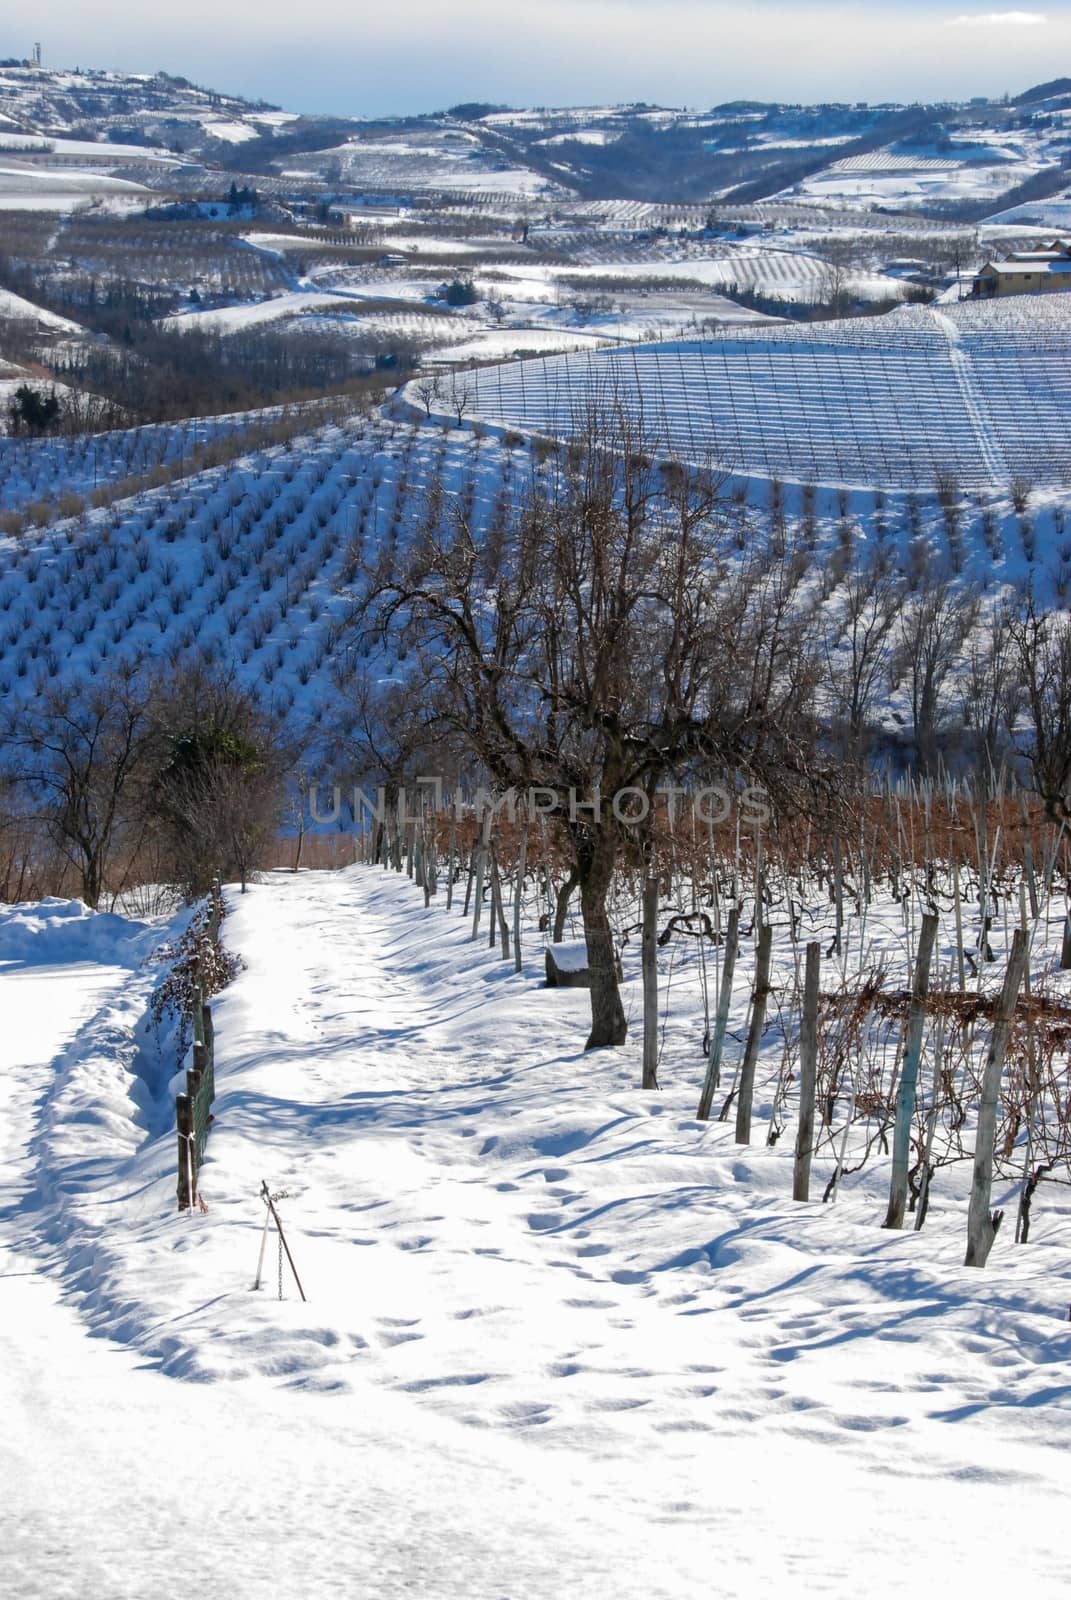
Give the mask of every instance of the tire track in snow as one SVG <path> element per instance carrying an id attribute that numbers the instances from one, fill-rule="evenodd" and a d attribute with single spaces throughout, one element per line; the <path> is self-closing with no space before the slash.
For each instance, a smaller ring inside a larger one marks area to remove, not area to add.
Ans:
<path id="1" fill-rule="evenodd" d="M 952 372 L 959 391 L 980 452 L 987 469 L 996 483 L 1006 481 L 1010 476 L 1009 468 L 997 439 L 984 394 L 977 381 L 970 356 L 961 344 L 960 330 L 954 320 L 935 310 L 932 317 L 947 339 Z"/>

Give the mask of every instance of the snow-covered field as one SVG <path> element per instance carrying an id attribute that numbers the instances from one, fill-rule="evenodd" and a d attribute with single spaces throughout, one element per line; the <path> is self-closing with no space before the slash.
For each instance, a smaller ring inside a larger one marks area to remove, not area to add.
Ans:
<path id="1" fill-rule="evenodd" d="M 345 298 L 311 290 L 279 294 L 259 302 L 203 310 L 189 311 L 166 320 L 166 325 L 172 327 L 189 327 L 217 333 L 227 333 L 246 330 L 280 320 L 309 313 L 338 313 L 346 308 Z"/>
<path id="2" fill-rule="evenodd" d="M 695 1122 L 699 1021 L 676 989 L 657 1095 L 638 1091 L 638 1047 L 584 1056 L 585 994 L 542 988 L 542 941 L 529 935 L 522 975 L 468 937 L 468 923 L 396 876 L 357 866 L 332 874 L 275 874 L 233 905 L 224 936 L 246 967 L 216 1005 L 218 1094 L 202 1182 L 208 1213 L 176 1215 L 170 1048 L 144 1031 L 144 1007 L 160 968 L 141 964 L 159 930 L 55 903 L 0 912 L 6 1099 L 1 1237 L 12 1265 L 0 1282 L 4 1566 L 20 1596 L 142 1596 L 170 1583 L 178 1553 L 203 1586 L 253 1596 L 334 1593 L 555 1600 L 562 1592 L 648 1597 L 933 1593 L 949 1584 L 993 1600 L 1015 1588 L 1055 1595 L 1063 1583 L 1063 1443 L 1071 1382 L 1066 1211 L 1046 1193 L 1028 1248 L 1002 1233 L 985 1271 L 963 1269 L 963 1172 L 943 1173 L 922 1233 L 881 1230 L 887 1166 L 879 1159 L 845 1182 L 835 1206 L 790 1201 L 791 1132 L 766 1149 L 769 1073 L 757 1096 L 756 1144 L 735 1147 L 728 1124 Z M 267 1284 L 254 1293 L 262 1178 L 287 1195 L 279 1204 L 308 1300 L 277 1299 L 273 1245 Z M 635 956 L 626 950 L 626 1007 L 639 1006 Z"/>
<path id="3" fill-rule="evenodd" d="M 988 201 L 996 212 L 1003 194 L 1063 160 L 1064 144 L 1059 131 L 1055 137 L 1043 127 L 1021 131 L 977 130 L 966 136 L 943 141 L 941 146 L 892 145 L 866 154 L 836 159 L 820 172 L 805 179 L 791 192 L 816 203 L 849 203 L 856 206 L 911 206 L 932 201 L 969 200 Z"/>
<path id="4" fill-rule="evenodd" d="M 1066 485 L 1071 475 L 1071 455 L 1063 419 L 1071 392 L 1067 386 L 1067 355 L 1071 345 L 1071 300 L 1057 295 L 1042 304 L 1025 296 L 1010 303 L 929 310 L 909 307 L 888 317 L 800 327 L 731 330 L 716 340 L 671 343 L 492 368 L 474 375 L 474 411 L 489 422 L 559 433 L 591 399 L 614 393 L 641 411 L 667 447 L 692 460 L 708 456 L 720 466 L 745 473 L 780 473 L 790 478 L 904 489 L 932 483 L 935 471 L 950 470 L 970 486 L 992 486 L 1018 473 L 1050 486 Z"/>
<path id="5" fill-rule="evenodd" d="M 79 335 L 84 332 L 80 325 L 35 304 L 9 291 L 0 289 L 0 319 L 32 323 L 47 331 Z"/>

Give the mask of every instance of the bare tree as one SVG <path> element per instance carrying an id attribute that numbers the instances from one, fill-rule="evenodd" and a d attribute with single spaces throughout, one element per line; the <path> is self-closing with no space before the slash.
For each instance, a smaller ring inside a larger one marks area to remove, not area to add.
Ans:
<path id="1" fill-rule="evenodd" d="M 409 643 L 412 678 L 430 717 L 462 739 L 500 789 L 549 790 L 578 883 L 591 978 L 592 1024 L 588 1047 L 622 1044 L 627 1028 L 618 985 L 607 897 L 620 851 L 635 838 L 627 817 L 648 802 L 660 780 L 699 772 L 741 771 L 778 788 L 811 772 L 810 707 L 816 677 L 790 574 L 764 551 L 749 561 L 735 555 L 734 508 L 716 474 L 658 467 L 639 423 L 613 398 L 578 417 L 568 449 L 545 478 L 533 474 L 526 493 L 496 507 L 484 527 L 456 500 L 398 556 L 385 549 L 355 599 L 352 622 L 362 639 Z"/>
<path id="2" fill-rule="evenodd" d="M 382 787 L 385 814 L 376 816 L 372 858 L 380 860 L 390 828 L 389 821 L 393 807 L 407 787 L 415 788 L 415 780 L 433 771 L 444 778 L 455 765 L 453 744 L 440 728 L 429 726 L 429 717 L 417 688 L 410 682 L 383 683 L 363 662 L 350 662 L 350 670 L 340 677 L 340 690 L 346 695 L 351 711 L 345 754 L 359 764 L 360 779 Z M 442 502 L 430 488 L 429 499 L 437 506 Z M 400 841 L 395 840 L 396 854 L 400 854 Z"/>
<path id="3" fill-rule="evenodd" d="M 893 651 L 893 632 L 902 599 L 902 584 L 875 561 L 848 576 L 844 585 L 844 605 L 838 621 L 839 635 L 828 650 L 829 680 L 835 707 L 843 725 L 849 749 L 858 755 L 878 694 L 886 680 Z"/>
<path id="4" fill-rule="evenodd" d="M 49 689 L 36 700 L 15 708 L 5 721 L 5 767 L 23 810 L 78 872 L 83 900 L 96 908 L 105 890 L 109 869 L 120 848 L 131 844 L 140 827 L 135 801 L 146 774 L 151 737 L 145 681 L 129 674 L 114 673 L 100 679 L 90 687 L 66 686 Z"/>
<path id="5" fill-rule="evenodd" d="M 967 647 L 963 701 L 963 723 L 968 739 L 973 743 L 980 793 L 989 793 L 993 775 L 999 771 L 1012 746 L 1012 731 L 1018 723 L 1023 700 L 1020 661 L 1010 612 L 1002 607 L 994 613 L 982 638 L 972 637 Z"/>
<path id="6" fill-rule="evenodd" d="M 844 315 L 851 307 L 853 248 L 850 240 L 834 237 L 823 241 L 823 261 L 819 270 L 818 285 L 821 302 L 835 316 Z"/>
<path id="7" fill-rule="evenodd" d="M 960 661 L 964 643 L 978 617 L 978 600 L 973 590 L 953 588 L 947 580 L 941 580 L 925 590 L 919 598 L 900 612 L 899 643 L 902 668 L 909 677 L 915 745 L 920 768 L 925 772 L 935 770 L 945 697 L 943 692 L 950 675 Z"/>
<path id="8" fill-rule="evenodd" d="M 1071 620 L 1066 613 L 1043 613 L 1038 610 L 1033 594 L 1029 593 L 1018 615 L 1011 617 L 1008 626 L 1019 669 L 1027 727 L 1019 748 L 1029 764 L 1033 783 L 1050 816 L 1059 821 L 1071 821 Z"/>
<path id="9" fill-rule="evenodd" d="M 473 398 L 473 386 L 464 375 L 454 372 L 451 377 L 448 392 L 448 400 L 449 406 L 456 419 L 457 425 L 461 426 L 472 404 Z"/>
<path id="10" fill-rule="evenodd" d="M 416 380 L 412 386 L 414 392 L 424 408 L 426 416 L 430 417 L 437 401 L 441 398 L 442 392 L 441 378 L 439 374 L 428 374 Z"/>
<path id="11" fill-rule="evenodd" d="M 166 842 L 171 876 L 190 900 L 206 892 L 215 873 L 239 879 L 243 892 L 277 830 L 285 808 L 287 777 L 297 758 L 296 748 L 287 740 L 279 719 L 261 706 L 228 675 L 214 676 L 196 667 L 157 689 L 153 704 L 154 768 L 145 803 L 145 815 Z"/>

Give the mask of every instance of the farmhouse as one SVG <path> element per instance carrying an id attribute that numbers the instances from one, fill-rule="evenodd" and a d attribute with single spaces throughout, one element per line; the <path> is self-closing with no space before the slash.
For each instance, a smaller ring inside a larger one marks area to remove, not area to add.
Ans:
<path id="1" fill-rule="evenodd" d="M 1071 289 L 1071 240 L 1058 239 L 1033 251 L 1016 252 L 1003 261 L 986 263 L 976 275 L 971 292 L 972 298 L 987 298 L 997 296 L 1064 289 Z"/>

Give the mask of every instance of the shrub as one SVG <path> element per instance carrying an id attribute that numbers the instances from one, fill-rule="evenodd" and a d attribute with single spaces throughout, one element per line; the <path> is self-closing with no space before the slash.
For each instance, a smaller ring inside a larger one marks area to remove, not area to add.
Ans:
<path id="1" fill-rule="evenodd" d="M 236 976 L 241 967 L 241 960 L 221 945 L 217 930 L 227 911 L 220 891 L 213 885 L 206 903 L 196 914 L 178 941 L 160 946 L 154 954 L 154 960 L 171 963 L 167 974 L 157 986 L 150 1002 L 150 1025 L 160 1031 L 169 1017 L 178 1022 L 178 1053 L 183 1056 L 190 1039 L 195 1003 L 219 992 Z"/>
<path id="2" fill-rule="evenodd" d="M 1033 483 L 1024 476 L 1018 475 L 1010 481 L 1009 489 L 1014 509 L 1021 517 L 1028 509 L 1033 489 Z"/>

